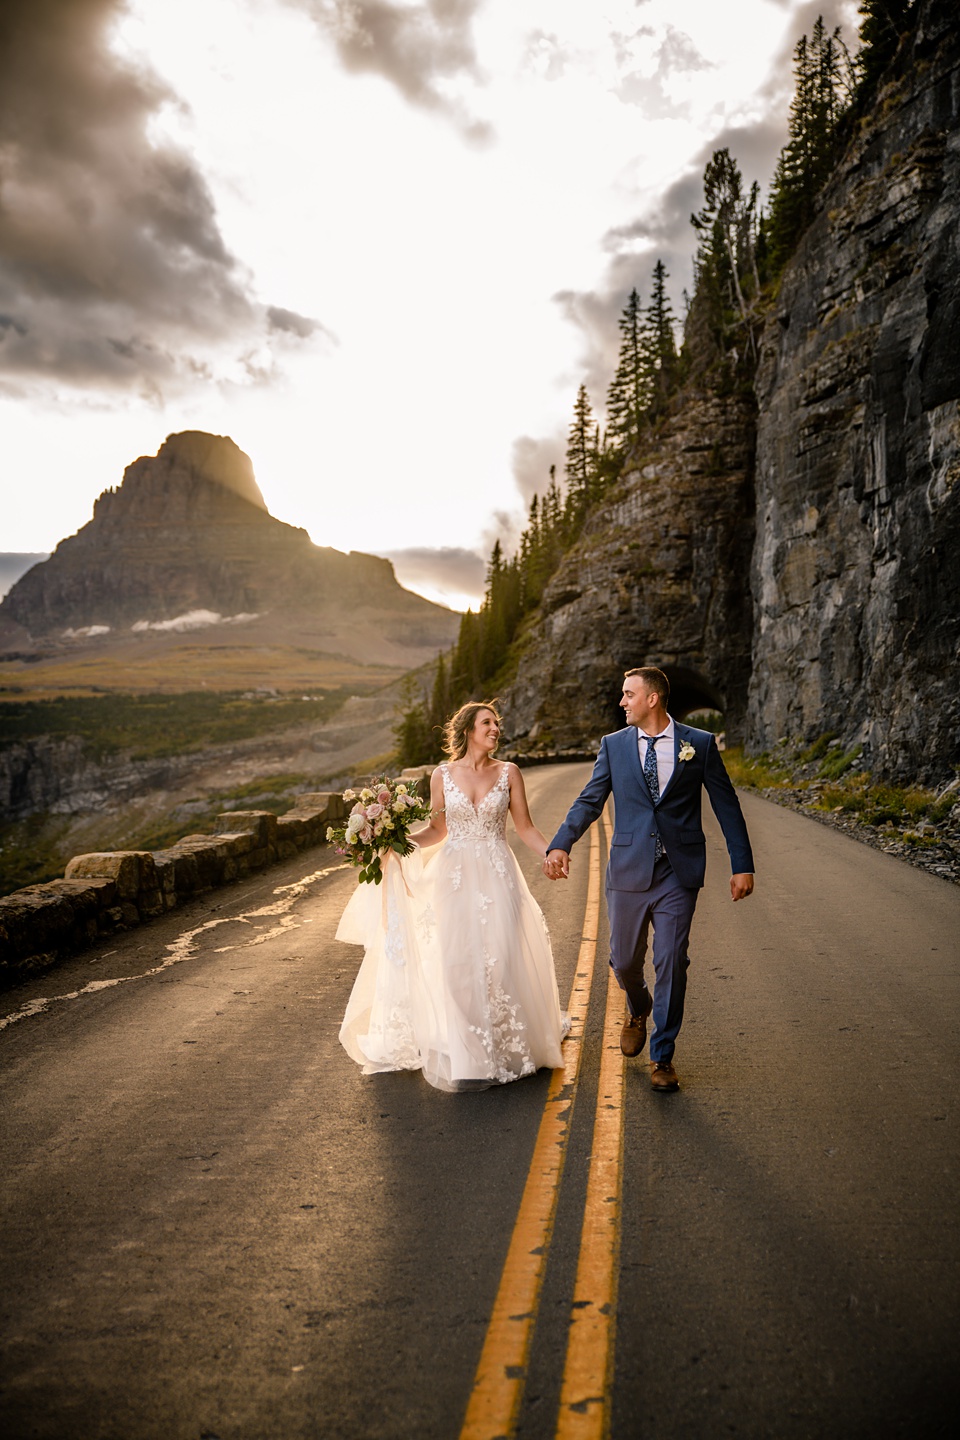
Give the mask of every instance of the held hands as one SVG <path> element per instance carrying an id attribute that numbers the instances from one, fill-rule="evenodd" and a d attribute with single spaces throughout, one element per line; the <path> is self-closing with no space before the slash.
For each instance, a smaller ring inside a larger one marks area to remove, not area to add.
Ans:
<path id="1" fill-rule="evenodd" d="M 545 876 L 552 880 L 569 877 L 569 854 L 561 850 L 552 850 L 545 857 L 542 868 Z"/>
<path id="2" fill-rule="evenodd" d="M 564 879 L 569 877 L 570 858 L 568 853 L 561 850 L 552 850 L 546 856 L 542 865 L 544 875 L 551 880 Z M 754 891 L 754 875 L 749 873 L 739 873 L 731 876 L 730 886 L 732 899 L 734 902 L 747 897 Z"/>
<path id="3" fill-rule="evenodd" d="M 754 875 L 747 873 L 738 873 L 731 876 L 730 884 L 732 900 L 735 902 L 750 895 L 754 888 Z"/>

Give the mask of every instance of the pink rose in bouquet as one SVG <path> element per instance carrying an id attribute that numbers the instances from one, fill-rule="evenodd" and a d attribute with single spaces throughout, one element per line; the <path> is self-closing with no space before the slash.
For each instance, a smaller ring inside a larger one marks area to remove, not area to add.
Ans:
<path id="1" fill-rule="evenodd" d="M 415 822 L 429 820 L 430 804 L 404 782 L 378 777 L 358 793 L 350 788 L 343 792 L 344 801 L 355 801 L 345 823 L 327 828 L 327 839 L 334 843 L 337 853 L 345 856 L 360 869 L 358 878 L 361 883 L 380 883 L 382 879 L 382 858 L 392 851 L 401 856 L 410 854 L 414 848 L 407 835 Z"/>

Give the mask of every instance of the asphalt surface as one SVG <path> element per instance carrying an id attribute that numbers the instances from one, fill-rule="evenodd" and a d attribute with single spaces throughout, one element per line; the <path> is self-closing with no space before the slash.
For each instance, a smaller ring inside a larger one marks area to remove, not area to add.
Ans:
<path id="1" fill-rule="evenodd" d="M 362 1077 L 336 1041 L 359 952 L 332 939 L 355 876 L 323 849 L 212 895 L 0 997 L 2 1112 L 2 1435 L 50 1440 L 442 1440 L 459 1435 L 543 1111 L 548 1074 L 485 1093 L 442 1095 L 411 1074 Z M 958 1004 L 960 890 L 750 794 L 742 798 L 760 867 L 755 895 L 733 906 L 723 842 L 708 810 L 708 882 L 695 918 L 687 1015 L 678 1048 L 679 1095 L 652 1095 L 644 1057 L 627 1063 L 622 1227 L 610 1428 L 613 1437 L 931 1437 L 955 1434 L 958 1396 Z M 519 1422 L 521 1440 L 554 1436 L 586 1193 L 606 985 L 603 919 L 577 1102 Z M 569 883 L 545 882 L 528 851 L 520 859 L 551 926 L 562 1000 L 570 991 L 585 909 L 587 842 L 581 843 Z M 526 772 L 534 816 L 548 834 L 590 769 L 574 765 Z"/>

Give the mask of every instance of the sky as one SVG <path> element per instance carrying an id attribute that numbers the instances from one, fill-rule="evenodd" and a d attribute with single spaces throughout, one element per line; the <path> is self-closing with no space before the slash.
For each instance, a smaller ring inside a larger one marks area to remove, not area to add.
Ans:
<path id="1" fill-rule="evenodd" d="M 821 12 L 854 44 L 857 0 L 319 0 L 3 0 L 0 40 L 0 552 L 46 552 L 89 520 L 96 496 L 174 431 L 196 428 L 230 436 L 250 456 L 270 513 L 309 532 L 315 543 L 391 556 L 401 582 L 457 609 L 477 604 L 493 539 L 513 544 L 531 498 L 562 465 L 574 399 L 583 381 L 599 416 L 618 353 L 617 319 L 634 285 L 646 299 L 655 260 L 664 260 L 676 311 L 690 282 L 701 174 L 713 150 L 725 144 L 765 193 L 786 134 L 793 46 Z"/>

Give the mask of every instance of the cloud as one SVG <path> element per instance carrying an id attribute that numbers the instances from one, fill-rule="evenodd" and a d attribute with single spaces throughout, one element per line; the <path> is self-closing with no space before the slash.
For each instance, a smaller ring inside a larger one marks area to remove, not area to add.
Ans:
<path id="1" fill-rule="evenodd" d="M 707 163 L 716 149 L 727 148 L 740 167 L 747 187 L 755 178 L 766 191 L 773 175 L 779 153 L 787 138 L 787 118 L 785 105 L 782 114 L 771 114 L 751 124 L 726 126 L 718 131 L 703 145 L 690 166 L 664 191 L 656 205 L 626 224 L 610 229 L 603 237 L 603 247 L 611 254 L 610 273 L 617 280 L 618 273 L 638 264 L 638 255 L 644 257 L 640 264 L 651 270 L 655 259 L 661 258 L 676 280 L 690 268 L 690 259 L 696 247 L 696 236 L 689 217 L 702 204 L 702 176 Z"/>
<path id="2" fill-rule="evenodd" d="M 647 119 L 658 119 L 683 115 L 688 108 L 688 101 L 677 101 L 671 96 L 669 82 L 673 75 L 684 75 L 713 68 L 712 63 L 703 56 L 688 35 L 668 24 L 662 39 L 654 54 L 655 66 L 651 74 L 639 69 L 624 74 L 614 92 L 621 101 L 642 109 Z M 628 54 L 627 37 L 617 36 L 621 63 Z M 649 27 L 641 27 L 630 39 L 654 36 L 655 32 Z"/>
<path id="3" fill-rule="evenodd" d="M 669 277 L 667 287 L 679 327 L 684 314 L 683 291 L 692 288 L 692 262 L 697 238 L 689 219 L 702 204 L 702 172 L 714 151 L 726 147 L 740 166 L 747 186 L 755 179 L 761 183 L 762 197 L 768 191 L 779 153 L 787 138 L 787 101 L 753 124 L 731 125 L 720 130 L 701 148 L 690 167 L 673 181 L 654 204 L 627 223 L 608 230 L 601 243 L 610 256 L 601 283 L 592 291 L 562 291 L 552 297 L 564 315 L 582 333 L 581 375 L 596 410 L 603 410 L 606 393 L 620 354 L 617 322 L 632 288 L 637 287 L 643 304 L 648 302 L 654 264 L 662 259 Z"/>
<path id="4" fill-rule="evenodd" d="M 496 509 L 492 513 L 482 532 L 483 551 L 486 556 L 490 555 L 496 542 L 499 541 L 504 555 L 508 557 L 515 555 L 519 547 L 521 535 L 527 524 L 527 515 L 517 510 Z"/>
<path id="5" fill-rule="evenodd" d="M 857 0 L 776 0 L 791 15 L 780 48 L 770 61 L 767 77 L 755 93 L 763 114 L 752 122 L 724 125 L 705 143 L 687 168 L 657 198 L 631 221 L 607 231 L 602 242 L 610 257 L 600 283 L 590 291 L 563 290 L 552 297 L 564 315 L 582 335 L 581 368 L 574 383 L 585 382 L 595 411 L 603 412 L 606 392 L 616 367 L 619 351 L 618 320 L 632 288 L 637 287 L 644 304 L 648 301 L 653 265 L 660 258 L 669 274 L 668 289 L 679 322 L 683 313 L 683 290 L 691 288 L 692 262 L 697 242 L 689 217 L 702 203 L 702 172 L 714 151 L 726 147 L 740 166 L 747 187 L 755 180 L 761 185 L 761 205 L 768 194 L 779 153 L 788 138 L 789 107 L 793 93 L 793 51 L 802 34 L 809 34 L 819 14 L 830 31 L 839 23 L 852 54 L 857 47 Z M 617 60 L 622 76 L 618 97 L 641 107 L 648 119 L 678 113 L 669 96 L 669 76 L 710 68 L 686 34 L 668 26 L 661 42 L 655 29 L 643 25 L 631 34 L 614 32 Z"/>
<path id="6" fill-rule="evenodd" d="M 536 72 L 542 80 L 552 83 L 563 78 L 572 64 L 584 64 L 584 52 L 572 47 L 563 45 L 555 32 L 535 28 L 527 35 L 520 63 L 522 68 Z"/>
<path id="7" fill-rule="evenodd" d="M 667 75 L 677 71 L 685 73 L 713 68 L 712 63 L 703 56 L 692 40 L 686 33 L 668 25 L 658 53 L 658 74 Z"/>
<path id="8" fill-rule="evenodd" d="M 603 414 L 607 389 L 615 371 L 619 352 L 618 320 L 632 288 L 636 286 L 645 300 L 654 261 L 640 260 L 633 256 L 616 258 L 609 266 L 601 286 L 591 291 L 561 290 L 552 297 L 566 319 L 582 334 L 582 347 L 577 378 L 571 383 L 570 406 L 571 422 L 577 387 L 582 382 L 586 387 L 594 412 Z"/>
<path id="9" fill-rule="evenodd" d="M 321 334 L 334 345 L 339 343 L 333 333 L 318 321 L 281 307 L 269 306 L 266 311 L 266 317 L 270 329 L 274 331 L 287 332 L 304 340 L 316 334 Z"/>
<path id="10" fill-rule="evenodd" d="M 566 447 L 564 435 L 558 434 L 553 436 L 535 438 L 525 435 L 517 438 L 513 443 L 512 468 L 518 490 L 527 508 L 535 494 L 542 494 L 550 487 L 550 466 L 555 466 L 558 483 L 562 485 Z M 574 404 L 571 399 L 571 418 Z"/>
<path id="11" fill-rule="evenodd" d="M 459 547 L 409 547 L 399 550 L 378 552 L 392 562 L 400 585 L 416 590 L 429 589 L 434 595 L 456 597 L 481 597 L 484 589 L 485 560 L 475 551 Z"/>
<path id="12" fill-rule="evenodd" d="M 114 28 L 124 12 L 124 0 L 6 0 L 0 15 L 0 373 L 10 394 L 56 384 L 137 390 L 155 397 L 191 378 L 270 378 L 276 362 L 267 342 L 272 330 L 302 341 L 318 324 L 285 310 L 267 311 L 252 298 L 249 277 L 224 243 L 208 185 L 189 154 L 155 135 L 155 121 L 165 106 L 180 103 L 156 74 L 114 49 Z"/>
<path id="13" fill-rule="evenodd" d="M 483 0 L 430 0 L 417 4 L 399 4 L 384 0 L 287 0 L 308 13 L 332 40 L 344 68 L 350 72 L 378 74 L 393 84 L 410 104 L 445 114 L 474 142 L 489 140 L 491 131 L 487 123 L 470 118 L 448 84 L 458 77 L 479 78 L 479 69 L 470 25 Z"/>

